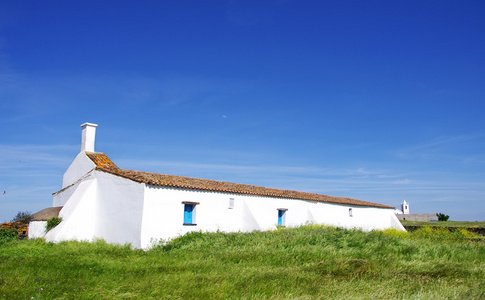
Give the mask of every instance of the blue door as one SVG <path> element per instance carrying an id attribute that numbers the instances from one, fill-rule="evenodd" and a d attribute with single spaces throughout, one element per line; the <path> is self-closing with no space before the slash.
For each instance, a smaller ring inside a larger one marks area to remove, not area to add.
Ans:
<path id="1" fill-rule="evenodd" d="M 193 222 L 193 213 L 194 205 L 189 204 L 185 204 L 184 211 L 184 224 L 192 224 Z"/>
<path id="2" fill-rule="evenodd" d="M 283 216 L 285 211 L 283 210 L 278 210 L 278 226 L 283 226 Z"/>

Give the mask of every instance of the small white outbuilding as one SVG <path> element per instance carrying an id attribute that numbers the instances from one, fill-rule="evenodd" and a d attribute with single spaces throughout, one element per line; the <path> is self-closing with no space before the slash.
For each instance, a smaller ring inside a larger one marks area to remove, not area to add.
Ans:
<path id="1" fill-rule="evenodd" d="M 191 231 L 202 231 L 245 232 L 256 230 L 272 230 L 280 226 L 292 227 L 307 224 L 321 224 L 367 230 L 394 228 L 400 230 L 405 230 L 394 213 L 394 207 L 343 197 L 336 197 L 319 194 L 269 188 L 251 185 L 121 169 L 117 166 L 103 153 L 94 151 L 96 124 L 84 123 L 82 127 L 82 137 L 81 150 L 64 174 L 62 189 L 54 193 L 53 207 L 62 207 L 59 212 L 62 221 L 58 226 L 46 233 L 37 231 L 28 237 L 44 237 L 47 241 L 86 240 L 104 239 L 107 243 L 130 244 L 134 247 L 148 249 L 155 243 L 172 239 Z"/>

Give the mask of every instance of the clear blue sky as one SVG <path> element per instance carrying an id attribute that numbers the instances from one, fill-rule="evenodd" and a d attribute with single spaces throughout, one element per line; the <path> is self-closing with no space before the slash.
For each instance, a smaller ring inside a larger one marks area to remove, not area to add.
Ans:
<path id="1" fill-rule="evenodd" d="M 0 221 L 8 221 L 19 211 L 37 211 L 52 205 L 52 193 L 60 189 L 63 174 L 80 149 L 82 122 L 98 123 L 96 150 L 105 153 L 122 168 L 220 180 L 349 197 L 398 207 L 404 199 L 409 201 L 412 213 L 446 213 L 454 220 L 485 220 L 485 2 L 481 1 L 85 1 L 62 1 L 2 0 L 0 9 Z"/>

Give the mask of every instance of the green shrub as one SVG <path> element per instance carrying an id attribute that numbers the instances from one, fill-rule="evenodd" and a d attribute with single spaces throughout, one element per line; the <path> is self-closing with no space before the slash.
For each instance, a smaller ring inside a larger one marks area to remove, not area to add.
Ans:
<path id="1" fill-rule="evenodd" d="M 0 244 L 13 240 L 17 239 L 18 235 L 18 231 L 17 230 L 12 228 L 0 227 Z"/>
<path id="2" fill-rule="evenodd" d="M 446 215 L 442 213 L 437 213 L 438 221 L 448 221 L 449 217 L 449 215 Z"/>
<path id="3" fill-rule="evenodd" d="M 62 218 L 57 217 L 53 217 L 47 221 L 46 227 L 46 231 L 49 231 L 55 227 L 60 223 L 61 223 L 62 219 Z"/>
<path id="4" fill-rule="evenodd" d="M 23 212 L 19 211 L 15 217 L 10 221 L 12 222 L 16 222 L 29 223 L 31 219 L 33 214 L 32 213 L 27 211 Z"/>

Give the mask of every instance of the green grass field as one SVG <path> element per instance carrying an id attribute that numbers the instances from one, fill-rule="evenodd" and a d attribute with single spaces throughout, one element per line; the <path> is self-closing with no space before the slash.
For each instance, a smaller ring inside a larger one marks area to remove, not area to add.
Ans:
<path id="1" fill-rule="evenodd" d="M 42 240 L 4 241 L 0 243 L 0 299 L 96 299 L 325 299 L 485 299 L 485 243 L 483 238 L 461 230 L 450 233 L 447 229 L 426 227 L 410 233 L 399 232 L 394 230 L 367 232 L 319 226 L 305 226 L 266 232 L 240 233 L 192 233 L 147 251 L 133 250 L 128 246 L 109 245 L 101 241 L 90 243 L 82 242 L 46 243 Z"/>

